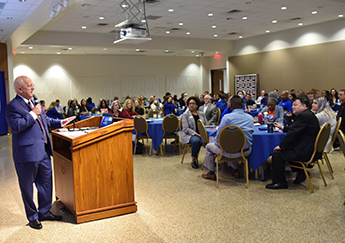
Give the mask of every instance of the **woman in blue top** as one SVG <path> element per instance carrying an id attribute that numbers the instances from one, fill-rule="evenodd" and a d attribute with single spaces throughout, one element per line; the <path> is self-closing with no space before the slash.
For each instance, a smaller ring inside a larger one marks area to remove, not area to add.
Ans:
<path id="1" fill-rule="evenodd" d="M 173 98 L 170 95 L 167 100 L 167 102 L 165 102 L 164 107 L 164 112 L 165 116 L 169 114 L 177 114 L 177 107 L 174 102 Z"/>
<path id="2" fill-rule="evenodd" d="M 63 114 L 57 111 L 55 107 L 56 106 L 56 102 L 54 100 L 50 105 L 47 110 L 47 114 L 46 115 L 51 118 L 56 119 L 63 119 Z"/>

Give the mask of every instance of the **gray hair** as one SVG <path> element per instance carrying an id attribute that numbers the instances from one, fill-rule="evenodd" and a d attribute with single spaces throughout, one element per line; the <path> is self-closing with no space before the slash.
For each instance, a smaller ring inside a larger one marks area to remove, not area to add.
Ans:
<path id="1" fill-rule="evenodd" d="M 333 111 L 328 103 L 328 102 L 325 97 L 320 97 L 316 99 L 315 99 L 318 103 L 319 109 L 318 107 L 317 113 L 323 113 L 324 115 L 329 117 L 333 119 L 336 119 L 336 115 L 334 111 Z"/>
<path id="2" fill-rule="evenodd" d="M 17 77 L 14 81 L 13 85 L 14 89 L 16 92 L 17 93 L 19 87 L 22 87 L 24 84 L 26 79 L 30 79 L 26 76 L 20 76 L 18 77 Z"/>
<path id="3" fill-rule="evenodd" d="M 269 101 L 274 101 L 274 103 L 277 103 L 277 98 L 273 97 L 269 97 L 268 100 Z"/>

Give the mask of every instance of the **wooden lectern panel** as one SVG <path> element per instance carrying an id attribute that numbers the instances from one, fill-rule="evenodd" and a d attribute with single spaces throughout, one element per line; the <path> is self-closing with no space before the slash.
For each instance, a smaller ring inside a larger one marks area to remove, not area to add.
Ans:
<path id="1" fill-rule="evenodd" d="M 109 217 L 126 213 L 135 212 L 137 208 L 134 196 L 133 162 L 132 147 L 132 138 L 133 120 L 123 120 L 116 123 L 74 138 L 62 135 L 57 130 L 53 131 L 54 168 L 56 195 L 76 217 L 78 223 Z M 101 121 L 99 117 L 93 117 L 81 122 L 76 123 L 76 127 L 94 126 Z"/>

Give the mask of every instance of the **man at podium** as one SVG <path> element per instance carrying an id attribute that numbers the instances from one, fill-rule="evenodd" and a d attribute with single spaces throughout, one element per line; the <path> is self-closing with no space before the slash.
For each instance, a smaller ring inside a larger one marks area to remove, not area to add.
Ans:
<path id="1" fill-rule="evenodd" d="M 36 229 L 41 229 L 42 225 L 40 221 L 47 220 L 61 220 L 63 217 L 54 215 L 49 211 L 52 203 L 52 167 L 50 157 L 52 154 L 52 148 L 48 128 L 58 128 L 66 125 L 76 117 L 72 117 L 62 120 L 57 120 L 47 117 L 36 97 L 33 93 L 34 87 L 32 80 L 26 76 L 20 76 L 15 79 L 14 84 L 14 89 L 17 94 L 8 104 L 5 111 L 5 116 L 12 133 L 12 150 L 21 193 L 30 227 Z M 33 183 L 35 183 L 38 193 L 38 210 L 33 200 Z"/>

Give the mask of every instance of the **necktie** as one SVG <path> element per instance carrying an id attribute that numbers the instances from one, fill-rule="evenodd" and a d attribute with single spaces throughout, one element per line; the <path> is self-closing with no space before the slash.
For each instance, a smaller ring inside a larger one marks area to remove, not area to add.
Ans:
<path id="1" fill-rule="evenodd" d="M 44 126 L 43 125 L 42 121 L 40 116 L 38 114 L 37 119 L 37 120 L 40 125 L 43 135 L 43 139 L 45 144 L 47 143 L 47 137 Z M 30 100 L 29 99 L 28 103 L 32 110 L 34 107 Z"/>

